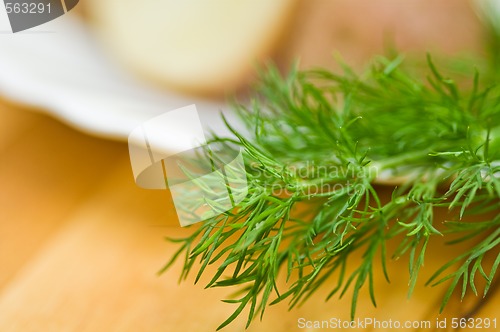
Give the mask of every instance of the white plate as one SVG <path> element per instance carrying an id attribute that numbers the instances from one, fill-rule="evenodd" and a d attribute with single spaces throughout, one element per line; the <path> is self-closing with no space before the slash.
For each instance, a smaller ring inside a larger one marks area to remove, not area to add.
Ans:
<path id="1" fill-rule="evenodd" d="M 71 14 L 65 15 L 43 25 L 15 34 L 11 32 L 7 15 L 4 7 L 0 5 L 0 94 L 15 101 L 40 108 L 82 130 L 103 136 L 124 139 L 138 125 L 148 119 L 165 112 L 192 104 L 196 104 L 204 126 L 220 134 L 228 133 L 219 116 L 220 110 L 234 122 L 234 118 L 227 105 L 158 89 L 136 79 L 120 68 L 110 60 L 78 17 Z M 500 0 L 476 0 L 474 3 L 487 19 L 494 21 L 500 16 Z"/>
<path id="2" fill-rule="evenodd" d="M 0 5 L 0 94 L 12 100 L 39 108 L 86 132 L 124 140 L 134 128 L 146 120 L 170 110 L 196 103 L 204 126 L 222 134 L 226 131 L 219 114 L 220 110 L 231 117 L 226 104 L 195 98 L 157 89 L 136 79 L 115 65 L 103 52 L 83 23 L 78 17 L 68 14 L 28 31 L 12 34 L 5 10 Z M 176 141 L 167 142 L 175 147 Z"/>

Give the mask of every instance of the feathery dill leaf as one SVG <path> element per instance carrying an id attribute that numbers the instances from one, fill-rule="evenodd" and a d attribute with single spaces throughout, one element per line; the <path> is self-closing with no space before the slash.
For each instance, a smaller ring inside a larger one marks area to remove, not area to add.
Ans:
<path id="1" fill-rule="evenodd" d="M 327 297 L 344 295 L 349 288 L 353 290 L 351 313 L 354 318 L 359 292 L 365 285 L 375 306 L 374 273 L 375 257 L 382 255 L 383 274 L 389 280 L 385 265 L 387 240 L 401 234 L 405 235 L 394 256 L 409 255 L 409 295 L 413 291 L 432 236 L 462 235 L 456 241 L 474 240 L 473 245 L 437 271 L 428 282 L 434 285 L 451 279 L 441 311 L 456 287 L 461 287 L 462 297 L 468 288 L 477 294 L 475 281 L 479 276 L 487 281 L 486 294 L 499 264 L 500 214 L 491 220 L 464 221 L 463 217 L 472 215 L 480 218 L 487 211 L 500 211 L 500 85 L 493 82 L 481 83 L 477 72 L 466 89 L 440 72 L 428 56 L 427 78 L 423 79 L 403 66 L 403 57 L 378 58 L 367 72 L 358 75 L 348 68 L 340 74 L 321 69 L 303 72 L 294 70 L 284 78 L 272 66 L 264 73 L 251 106 L 235 105 L 237 111 L 252 134 L 245 138 L 226 122 L 234 137 L 214 137 L 212 141 L 229 148 L 243 148 L 249 187 L 247 197 L 233 209 L 205 221 L 187 238 L 176 240 L 181 247 L 166 267 L 184 256 L 183 280 L 196 267 L 196 282 L 205 272 L 209 264 L 218 268 L 206 287 L 241 287 L 236 298 L 224 301 L 238 305 L 236 310 L 219 328 L 228 325 L 247 308 L 249 325 L 254 317 L 263 315 L 268 305 L 288 300 L 290 308 L 303 303 L 329 279 L 336 278 L 337 284 Z M 388 202 L 382 202 L 373 185 L 388 177 L 400 177 L 404 180 Z M 457 212 L 455 220 L 446 223 L 444 228 L 435 226 L 434 209 L 443 206 Z M 356 253 L 363 253 L 357 267 L 351 273 L 346 264 Z M 286 278 L 288 287 L 284 290 L 277 287 L 280 273 Z M 489 267 L 483 260 L 488 255 L 497 255 Z M 301 213 L 300 205 L 307 205 L 306 211 Z"/>

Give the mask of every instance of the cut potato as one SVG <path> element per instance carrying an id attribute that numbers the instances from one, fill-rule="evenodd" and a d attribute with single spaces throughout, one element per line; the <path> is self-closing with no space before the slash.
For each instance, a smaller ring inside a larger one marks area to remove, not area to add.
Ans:
<path id="1" fill-rule="evenodd" d="M 179 89 L 204 93 L 219 94 L 237 89 L 248 79 L 257 61 L 271 53 L 292 14 L 295 0 L 127 0 L 87 0 L 87 13 L 107 44 L 125 65 L 145 76 Z"/>

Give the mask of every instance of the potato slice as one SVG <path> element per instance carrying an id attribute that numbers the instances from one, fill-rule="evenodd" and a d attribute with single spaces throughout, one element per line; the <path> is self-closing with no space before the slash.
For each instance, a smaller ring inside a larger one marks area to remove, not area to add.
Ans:
<path id="1" fill-rule="evenodd" d="M 220 94 L 233 91 L 239 87 L 250 77 L 256 61 L 269 55 L 278 41 L 293 11 L 295 0 L 135 0 L 87 0 L 87 12 L 106 43 L 123 63 L 140 74 L 178 89 L 210 94 Z"/>

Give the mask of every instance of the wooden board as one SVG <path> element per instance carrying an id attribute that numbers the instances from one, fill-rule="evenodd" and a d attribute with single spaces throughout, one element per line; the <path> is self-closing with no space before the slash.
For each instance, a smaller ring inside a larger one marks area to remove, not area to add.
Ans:
<path id="1" fill-rule="evenodd" d="M 203 284 L 193 286 L 192 279 L 179 285 L 177 281 L 181 267 L 178 263 L 164 275 L 158 276 L 157 272 L 177 248 L 163 239 L 167 236 L 176 237 L 188 234 L 190 230 L 179 228 L 168 192 L 148 191 L 136 187 L 133 181 L 126 144 L 102 140 L 79 133 L 54 120 L 2 101 L 0 109 L 0 124 L 9 131 L 0 131 L 2 146 L 0 150 L 0 267 L 0 331 L 212 331 L 234 310 L 234 306 L 220 302 L 231 294 L 228 290 L 213 289 L 203 290 Z M 389 262 L 391 285 L 382 280 L 380 268 L 376 272 L 376 285 L 378 308 L 373 308 L 366 290 L 361 294 L 357 317 L 399 320 L 429 320 L 433 322 L 439 317 L 458 317 L 481 299 L 470 297 L 463 304 L 455 297 L 444 314 L 438 317 L 437 308 L 444 288 L 428 289 L 423 286 L 424 279 L 448 258 L 453 256 L 453 250 L 436 241 L 430 248 L 430 252 L 414 295 L 407 300 L 407 262 L 403 259 Z M 269 308 L 262 322 L 255 321 L 248 331 L 299 331 L 298 320 L 304 318 L 310 320 L 349 319 L 350 295 L 324 303 L 327 286 L 303 306 L 289 312 L 284 304 Z M 476 315 L 480 317 L 494 317 L 500 304 L 500 297 L 494 296 Z M 225 331 L 243 331 L 245 320 L 242 316 Z M 385 197 L 390 196 L 390 190 L 381 188 Z"/>

